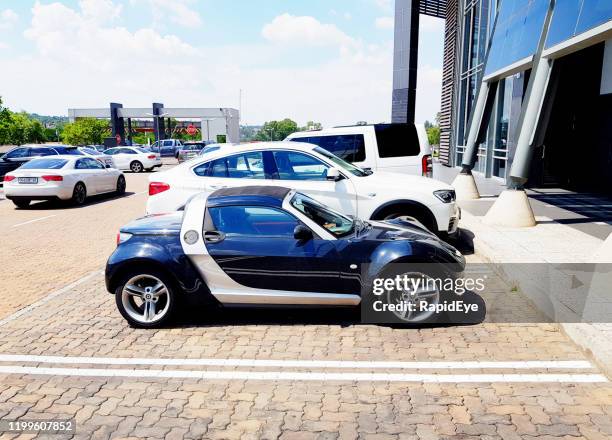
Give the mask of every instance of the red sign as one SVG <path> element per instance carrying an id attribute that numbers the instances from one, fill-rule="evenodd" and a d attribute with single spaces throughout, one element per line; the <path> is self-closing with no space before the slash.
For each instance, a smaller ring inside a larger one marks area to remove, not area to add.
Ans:
<path id="1" fill-rule="evenodd" d="M 116 141 L 118 145 L 120 144 L 122 139 L 120 135 L 118 133 L 115 137 Z"/>
<path id="2" fill-rule="evenodd" d="M 186 128 L 186 132 L 190 135 L 192 136 L 196 134 L 198 131 L 196 127 L 192 124 Z"/>

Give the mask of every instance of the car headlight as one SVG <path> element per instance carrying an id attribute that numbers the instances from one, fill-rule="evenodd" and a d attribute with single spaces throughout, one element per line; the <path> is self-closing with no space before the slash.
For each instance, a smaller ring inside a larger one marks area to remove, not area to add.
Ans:
<path id="1" fill-rule="evenodd" d="M 456 198 L 455 191 L 453 190 L 438 190 L 433 193 L 436 197 L 444 203 L 449 203 L 454 202 Z"/>

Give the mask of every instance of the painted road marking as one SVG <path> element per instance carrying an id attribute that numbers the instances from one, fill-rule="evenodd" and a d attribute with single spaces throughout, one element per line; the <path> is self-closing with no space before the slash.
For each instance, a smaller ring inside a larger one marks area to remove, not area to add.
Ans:
<path id="1" fill-rule="evenodd" d="M 58 215 L 55 214 L 51 215 L 39 218 L 21 223 L 16 224 L 11 227 L 17 227 L 33 223 L 40 221 L 57 216 Z"/>
<path id="2" fill-rule="evenodd" d="M 591 363 L 585 360 L 551 361 L 437 361 L 430 362 L 426 361 L 333 361 L 305 360 L 219 359 L 131 358 L 89 357 L 0 354 L 0 362 L 25 362 L 67 364 L 124 365 L 188 366 L 247 367 L 313 368 L 370 369 L 596 369 Z"/>
<path id="3" fill-rule="evenodd" d="M 89 280 L 94 277 L 101 275 L 104 271 L 97 270 L 66 286 L 58 290 L 51 293 L 32 304 L 0 320 L 0 326 L 5 324 L 16 319 L 21 316 L 50 301 L 60 295 Z"/>
<path id="4" fill-rule="evenodd" d="M 600 374 L 460 374 L 456 375 L 438 374 L 391 374 L 369 373 L 328 373 L 294 372 L 205 371 L 167 370 L 107 369 L 33 367 L 15 366 L 0 366 L 0 374 L 17 374 L 63 376 L 98 377 L 156 378 L 230 380 L 293 381 L 362 381 L 452 383 L 516 383 L 520 382 L 537 383 L 599 383 L 608 382 L 607 378 Z"/>

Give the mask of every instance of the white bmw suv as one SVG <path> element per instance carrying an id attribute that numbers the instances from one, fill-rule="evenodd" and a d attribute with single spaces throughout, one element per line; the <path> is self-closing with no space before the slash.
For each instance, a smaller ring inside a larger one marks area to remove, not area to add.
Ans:
<path id="1" fill-rule="evenodd" d="M 366 171 L 341 159 L 316 145 L 296 142 L 267 142 L 236 145 L 216 150 L 168 170 L 149 177 L 149 196 L 146 213 L 151 214 L 180 210 L 192 196 L 201 192 L 212 192 L 221 188 L 252 185 L 257 184 L 290 187 L 302 192 L 339 211 L 366 219 L 389 219 L 402 216 L 413 217 L 437 235 L 453 234 L 457 229 L 460 211 L 455 201 L 455 191 L 451 186 L 430 178 L 396 173 Z"/>

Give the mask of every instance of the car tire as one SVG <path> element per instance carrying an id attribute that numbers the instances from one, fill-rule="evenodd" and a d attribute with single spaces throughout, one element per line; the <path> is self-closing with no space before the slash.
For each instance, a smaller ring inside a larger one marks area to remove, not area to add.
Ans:
<path id="1" fill-rule="evenodd" d="M 178 290 L 172 280 L 164 273 L 156 269 L 137 268 L 125 273 L 115 291 L 115 301 L 120 313 L 133 328 L 157 328 L 169 323 L 177 307 L 178 297 Z"/>
<path id="2" fill-rule="evenodd" d="M 28 208 L 30 206 L 31 200 L 29 199 L 15 199 L 13 200 L 12 200 L 14 204 L 17 208 L 24 209 Z"/>
<path id="3" fill-rule="evenodd" d="M 376 278 L 393 279 L 406 275 L 411 278 L 420 279 L 439 279 L 442 275 L 432 267 L 433 263 L 390 263 L 394 266 L 385 268 Z M 404 324 L 411 325 L 428 325 L 448 322 L 448 316 L 445 312 L 428 314 L 428 313 L 417 314 L 408 313 L 407 316 L 401 317 L 395 312 L 393 312 Z M 431 304 L 436 304 L 442 301 L 446 298 L 446 294 L 442 291 L 438 290 L 436 284 L 432 282 L 432 286 L 435 288 L 436 292 L 429 292 L 433 296 L 429 298 L 421 298 Z M 379 298 L 385 298 L 389 303 L 396 302 L 398 293 L 389 291 Z M 402 299 L 408 301 L 412 300 L 416 301 L 413 296 L 408 296 Z M 402 295 L 407 295 L 403 291 Z M 427 291 L 422 293 L 428 294 Z"/>
<path id="4" fill-rule="evenodd" d="M 117 181 L 116 190 L 116 194 L 119 195 L 124 195 L 126 191 L 126 181 L 124 176 L 120 175 Z"/>
<path id="5" fill-rule="evenodd" d="M 83 182 L 78 182 L 75 186 L 73 190 L 73 195 L 72 193 L 71 201 L 74 205 L 79 206 L 83 205 L 85 203 L 87 196 L 87 191 L 85 186 Z"/>
<path id="6" fill-rule="evenodd" d="M 130 165 L 130 170 L 134 173 L 140 173 L 144 171 L 144 168 L 141 162 L 137 161 L 133 161 Z"/>

